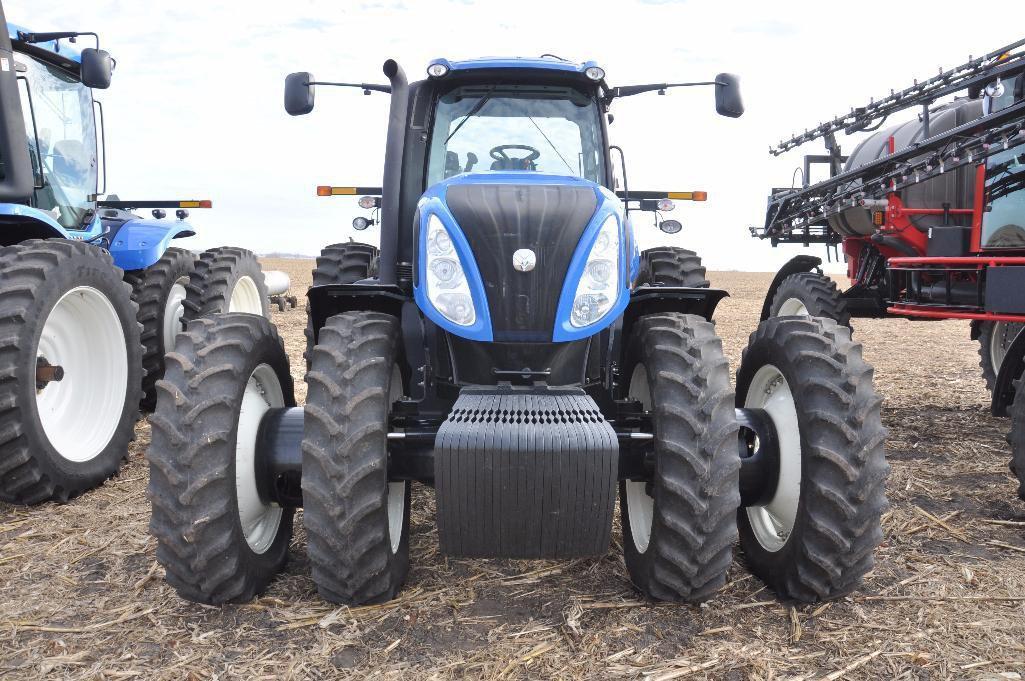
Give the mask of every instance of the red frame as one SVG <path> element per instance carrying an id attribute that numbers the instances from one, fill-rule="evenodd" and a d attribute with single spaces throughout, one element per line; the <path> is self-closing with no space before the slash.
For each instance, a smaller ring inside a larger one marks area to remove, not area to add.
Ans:
<path id="1" fill-rule="evenodd" d="M 1025 266 L 1025 256 L 989 255 L 981 246 L 982 225 L 986 201 L 986 162 L 976 165 L 974 201 L 972 208 L 949 209 L 951 215 L 971 215 L 971 227 L 969 252 L 979 255 L 955 257 L 930 257 L 923 254 L 927 252 L 928 237 L 911 223 L 911 217 L 918 215 L 944 215 L 943 208 L 907 208 L 896 192 L 889 193 L 883 223 L 878 230 L 881 234 L 896 237 L 922 255 L 915 257 L 908 257 L 895 248 L 872 242 L 869 236 L 847 237 L 843 238 L 843 249 L 848 261 L 848 276 L 854 284 L 862 283 L 855 280 L 864 247 L 868 244 L 874 245 L 886 259 L 886 268 L 945 267 L 961 267 L 975 265 L 980 272 L 988 267 L 1011 266 Z M 902 304 L 894 304 L 887 308 L 888 313 L 901 316 L 934 319 L 963 319 L 985 321 L 1025 322 L 1025 315 L 963 312 L 958 310 Z M 889 139 L 890 153 L 894 153 L 894 139 Z"/>

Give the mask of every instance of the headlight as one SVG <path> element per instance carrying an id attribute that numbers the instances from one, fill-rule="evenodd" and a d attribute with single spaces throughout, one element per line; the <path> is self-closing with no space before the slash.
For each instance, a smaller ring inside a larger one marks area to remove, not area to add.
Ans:
<path id="1" fill-rule="evenodd" d="M 429 215 L 426 239 L 426 270 L 424 274 L 428 300 L 446 319 L 460 326 L 470 326 L 476 322 L 476 313 L 464 271 L 454 247 L 451 237 L 439 218 L 434 215 Z"/>
<path id="2" fill-rule="evenodd" d="M 595 323 L 611 310 L 617 298 L 619 286 L 620 254 L 619 224 L 615 215 L 610 215 L 603 224 L 588 256 L 574 299 L 570 319 L 571 324 L 575 327 L 584 327 Z"/>

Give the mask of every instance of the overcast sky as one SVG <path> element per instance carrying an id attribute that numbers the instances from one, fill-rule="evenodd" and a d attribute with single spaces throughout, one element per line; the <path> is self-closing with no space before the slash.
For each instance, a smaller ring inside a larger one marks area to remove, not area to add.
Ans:
<path id="1" fill-rule="evenodd" d="M 636 224 L 642 244 L 669 243 L 697 249 L 711 269 L 773 270 L 801 249 L 775 249 L 748 236 L 748 226 L 762 223 L 769 187 L 788 186 L 803 153 L 821 153 L 817 143 L 775 160 L 766 153 L 770 144 L 881 95 L 1022 37 L 1025 12 L 1021 0 L 980 2 L 981 13 L 962 2 L 752 2 L 661 0 L 580 3 L 526 0 L 498 3 L 467 0 L 228 2 L 205 0 L 6 0 L 7 19 L 37 31 L 94 30 L 118 62 L 111 90 L 99 93 L 106 115 L 109 190 L 125 198 L 212 198 L 214 210 L 193 212 L 200 236 L 189 240 L 193 249 L 231 243 L 261 252 L 280 251 L 316 254 L 322 246 L 349 238 L 351 218 L 362 213 L 351 198 L 316 198 L 315 185 L 380 185 L 388 101 L 385 95 L 362 96 L 357 90 L 319 88 L 316 112 L 292 119 L 281 108 L 284 75 L 309 70 L 319 79 L 383 82 L 382 61 L 395 57 L 412 79 L 420 79 L 430 58 L 555 54 L 577 61 L 592 59 L 605 66 L 610 84 L 710 79 L 723 70 L 740 74 L 747 112 L 741 120 L 716 117 L 711 89 L 675 90 L 666 96 L 640 95 L 613 104 L 612 141 L 624 146 L 632 189 L 708 190 L 707 204 L 679 204 L 672 216 L 685 226 L 681 234 L 666 237 L 643 217 Z M 377 242 L 374 228 L 356 238 Z"/>

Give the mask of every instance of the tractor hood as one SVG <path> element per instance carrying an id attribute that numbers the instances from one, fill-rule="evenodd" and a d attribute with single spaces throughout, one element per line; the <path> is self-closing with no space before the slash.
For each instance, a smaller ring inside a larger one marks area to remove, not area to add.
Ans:
<path id="1" fill-rule="evenodd" d="M 432 186 L 421 197 L 416 215 L 417 255 L 413 272 L 417 304 L 430 319 L 456 335 L 467 339 L 506 342 L 557 342 L 583 339 L 607 327 L 622 311 L 628 300 L 630 257 L 634 248 L 625 229 L 622 202 L 611 192 L 595 183 L 575 177 L 535 172 L 478 172 L 459 175 Z M 577 299 L 582 280 L 590 271 L 603 279 L 585 282 L 587 297 Z M 602 250 L 601 263 L 588 265 L 597 242 Z"/>

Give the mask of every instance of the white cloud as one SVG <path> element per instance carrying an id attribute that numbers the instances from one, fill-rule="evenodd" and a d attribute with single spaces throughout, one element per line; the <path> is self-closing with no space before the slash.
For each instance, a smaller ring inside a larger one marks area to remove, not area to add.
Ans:
<path id="1" fill-rule="evenodd" d="M 710 199 L 706 204 L 679 205 L 673 217 L 684 223 L 684 232 L 668 239 L 641 220 L 644 240 L 669 239 L 700 251 L 710 267 L 771 271 L 797 250 L 773 249 L 748 237 L 747 226 L 761 223 L 769 187 L 787 185 L 802 153 L 819 153 L 815 145 L 780 159 L 769 159 L 768 144 L 911 81 L 1019 38 L 1020 25 L 994 18 L 1021 14 L 1019 0 L 989 2 L 985 13 L 964 12 L 964 5 L 865 1 L 855 6 L 823 2 L 629 2 L 607 3 L 407 1 L 328 2 L 297 0 L 287 3 L 181 0 L 166 2 L 7 0 L 7 19 L 40 30 L 95 30 L 119 63 L 112 88 L 102 94 L 107 120 L 110 189 L 123 197 L 212 197 L 216 209 L 193 214 L 200 231 L 196 247 L 230 243 L 261 250 L 314 252 L 353 233 L 348 223 L 359 211 L 352 199 L 314 197 L 316 184 L 380 184 L 388 98 L 349 90 L 319 90 L 317 112 L 305 118 L 290 118 L 282 109 L 283 78 L 290 71 L 308 70 L 325 79 L 380 82 L 382 60 L 394 56 L 417 78 L 430 58 L 553 53 L 573 59 L 600 61 L 614 84 L 708 78 L 723 70 L 740 73 L 748 112 L 738 121 L 715 116 L 710 90 L 672 91 L 666 96 L 642 95 L 615 103 L 614 141 L 626 149 L 632 188 L 708 190 Z"/>

